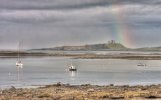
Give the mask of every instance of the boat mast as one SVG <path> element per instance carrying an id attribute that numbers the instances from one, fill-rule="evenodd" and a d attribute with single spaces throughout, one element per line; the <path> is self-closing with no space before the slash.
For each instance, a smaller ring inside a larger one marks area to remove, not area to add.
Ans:
<path id="1" fill-rule="evenodd" d="M 20 61 L 20 42 L 18 42 L 18 56 L 17 60 Z"/>
<path id="2" fill-rule="evenodd" d="M 72 62 L 72 58 L 71 61 L 71 66 L 73 66 Z"/>

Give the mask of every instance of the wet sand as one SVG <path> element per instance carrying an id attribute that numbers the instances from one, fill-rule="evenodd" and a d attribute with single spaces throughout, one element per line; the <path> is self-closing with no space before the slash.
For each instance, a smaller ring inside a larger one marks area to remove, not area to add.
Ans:
<path id="1" fill-rule="evenodd" d="M 114 86 L 113 84 L 105 86 L 100 86 L 87 84 L 83 85 L 73 85 L 57 83 L 57 84 L 42 86 L 44 87 L 34 88 L 21 88 L 17 89 L 14 87 L 9 88 L 11 89 L 1 90 L 0 93 L 0 100 L 113 100 L 111 99 L 120 100 L 144 100 L 151 99 L 160 100 L 161 98 L 161 85 L 153 85 L 139 86 L 141 85 L 135 86 L 130 86 L 126 85 L 122 86 Z"/>

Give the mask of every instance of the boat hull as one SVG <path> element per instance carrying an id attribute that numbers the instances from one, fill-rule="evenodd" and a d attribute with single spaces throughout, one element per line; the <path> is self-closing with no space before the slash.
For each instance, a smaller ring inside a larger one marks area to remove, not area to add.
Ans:
<path id="1" fill-rule="evenodd" d="M 19 68 L 23 68 L 23 64 L 21 63 L 16 63 L 16 66 Z"/>
<path id="2" fill-rule="evenodd" d="M 77 71 L 77 69 L 69 69 L 69 71 Z"/>

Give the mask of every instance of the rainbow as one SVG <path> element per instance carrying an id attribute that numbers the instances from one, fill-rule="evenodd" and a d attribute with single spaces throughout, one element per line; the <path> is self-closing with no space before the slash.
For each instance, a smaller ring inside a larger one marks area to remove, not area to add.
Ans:
<path id="1" fill-rule="evenodd" d="M 125 14 L 122 6 L 118 3 L 110 7 L 113 17 L 114 23 L 112 29 L 113 33 L 114 33 L 117 40 L 119 42 L 123 44 L 128 47 L 133 47 L 131 37 L 131 33 L 129 27 L 127 25 L 125 19 L 124 21 L 124 17 L 123 15 Z"/>

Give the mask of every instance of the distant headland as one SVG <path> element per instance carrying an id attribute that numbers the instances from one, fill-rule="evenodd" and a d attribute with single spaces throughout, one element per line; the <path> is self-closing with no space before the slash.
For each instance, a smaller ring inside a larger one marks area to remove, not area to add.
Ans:
<path id="1" fill-rule="evenodd" d="M 40 50 L 40 51 L 43 50 L 48 50 L 63 51 L 107 51 L 105 50 L 110 51 L 161 51 L 161 46 L 157 47 L 149 47 L 135 48 L 131 48 L 127 47 L 120 43 L 115 41 L 116 40 L 111 40 L 106 43 L 92 44 L 81 45 L 79 47 L 78 45 L 76 46 L 61 46 L 55 47 L 43 48 L 35 49 L 31 49 L 31 51 Z"/>
<path id="2" fill-rule="evenodd" d="M 54 50 L 69 51 L 75 51 L 86 50 L 90 51 L 91 49 L 91 51 L 98 50 L 126 50 L 130 49 L 126 47 L 120 43 L 118 43 L 113 40 L 110 40 L 112 41 L 108 41 L 107 43 L 94 44 L 90 44 L 78 46 L 66 46 L 54 47 L 48 48 L 34 49 L 32 50 Z"/>
<path id="3" fill-rule="evenodd" d="M 19 53 L 21 56 L 22 57 L 36 56 L 37 57 L 45 56 L 62 57 L 69 57 L 83 59 L 124 59 L 141 60 L 161 60 L 161 47 L 152 47 L 138 48 L 134 48 L 136 49 L 129 48 L 120 43 L 113 41 L 115 40 L 111 40 L 106 43 L 95 44 L 76 46 L 64 46 L 47 48 L 33 49 L 20 51 Z M 1 58 L 8 57 L 16 57 L 17 55 L 17 51 L 12 51 L 12 50 L 10 51 L 0 51 L 0 56 Z M 93 51 L 97 52 L 101 51 L 105 51 L 106 52 L 105 54 L 101 53 L 93 53 Z M 116 51 L 116 52 L 111 54 L 110 51 Z M 148 54 L 144 52 L 149 52 Z M 74 52 L 76 51 L 77 53 Z M 81 50 L 81 54 L 80 52 Z M 86 52 L 87 51 L 89 52 Z"/>

